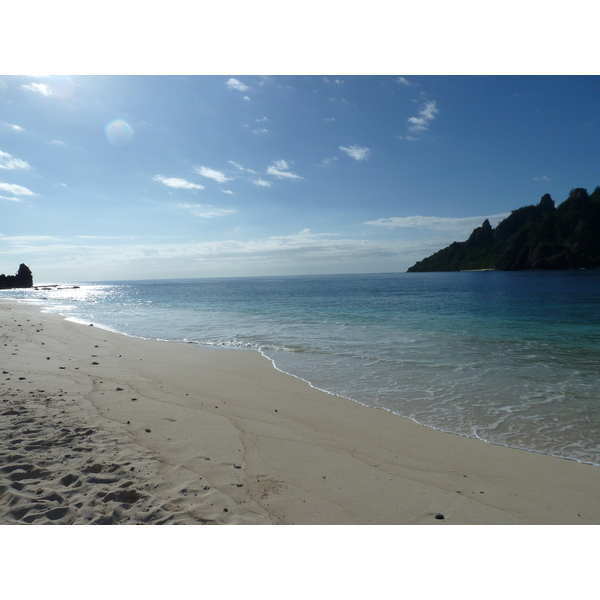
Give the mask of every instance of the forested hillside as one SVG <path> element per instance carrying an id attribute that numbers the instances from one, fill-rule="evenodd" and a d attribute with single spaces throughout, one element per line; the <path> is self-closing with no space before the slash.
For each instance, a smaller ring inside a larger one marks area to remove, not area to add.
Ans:
<path id="1" fill-rule="evenodd" d="M 480 269 L 511 270 L 560 269 L 600 267 L 600 186 L 590 196 L 584 188 L 573 189 L 567 199 L 557 207 L 549 194 L 544 195 L 539 203 L 512 211 L 511 215 L 492 228 L 488 220 L 474 230 L 468 240 L 454 243 L 408 268 L 409 272 L 475 270 Z"/>

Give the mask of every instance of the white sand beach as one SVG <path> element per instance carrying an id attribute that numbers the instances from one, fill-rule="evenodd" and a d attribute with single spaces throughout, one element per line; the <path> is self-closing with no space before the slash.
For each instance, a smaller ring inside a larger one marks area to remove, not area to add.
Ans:
<path id="1" fill-rule="evenodd" d="M 304 381 L 278 371 L 258 352 L 198 348 L 189 344 L 142 340 L 67 321 L 60 315 L 43 313 L 37 306 L 0 299 L 0 346 L 2 350 L 0 397 L 0 524 L 405 524 L 600 524 L 600 468 L 536 453 L 512 449 L 433 430 L 396 415 L 318 391 Z"/>

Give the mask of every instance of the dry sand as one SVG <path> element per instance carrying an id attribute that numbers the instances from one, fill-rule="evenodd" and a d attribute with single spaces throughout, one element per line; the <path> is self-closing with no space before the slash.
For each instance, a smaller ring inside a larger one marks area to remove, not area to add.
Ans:
<path id="1" fill-rule="evenodd" d="M 0 299 L 0 347 L 2 351 L 0 391 L 0 523 L 111 524 L 433 524 L 600 524 L 600 468 L 439 432 L 382 410 L 369 408 L 311 388 L 306 382 L 279 372 L 257 352 L 201 349 L 188 344 L 142 340 L 67 321 L 59 315 L 42 313 L 38 307 Z"/>

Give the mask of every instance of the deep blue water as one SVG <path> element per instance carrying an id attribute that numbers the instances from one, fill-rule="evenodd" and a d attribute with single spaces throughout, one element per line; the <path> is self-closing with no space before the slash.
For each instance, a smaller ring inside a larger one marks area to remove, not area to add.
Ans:
<path id="1" fill-rule="evenodd" d="M 600 270 L 541 272 L 474 272 L 238 278 L 79 283 L 81 289 L 4 291 L 1 295 L 23 298 L 78 321 L 94 324 L 133 336 L 193 342 L 203 345 L 261 350 L 280 369 L 300 377 L 319 388 L 373 406 L 384 408 L 435 428 L 498 443 L 600 464 Z"/>

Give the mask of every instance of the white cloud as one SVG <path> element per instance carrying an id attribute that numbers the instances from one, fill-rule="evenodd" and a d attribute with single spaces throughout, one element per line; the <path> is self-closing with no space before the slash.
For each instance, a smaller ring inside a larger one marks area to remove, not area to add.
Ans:
<path id="1" fill-rule="evenodd" d="M 356 145 L 348 147 L 339 146 L 339 149 L 345 152 L 349 156 L 359 161 L 363 160 L 367 160 L 371 150 L 367 147 L 360 147 Z"/>
<path id="2" fill-rule="evenodd" d="M 205 189 L 205 186 L 199 184 L 195 184 L 188 181 L 184 179 L 178 178 L 169 178 L 157 175 L 153 179 L 156 181 L 162 182 L 163 184 L 173 188 L 192 189 Z"/>
<path id="3" fill-rule="evenodd" d="M 259 128 L 261 129 L 256 129 L 252 130 L 252 133 L 258 134 L 265 133 L 269 133 L 269 130 L 265 128 Z"/>
<path id="4" fill-rule="evenodd" d="M 222 192 L 228 194 L 232 195 L 235 193 L 231 190 L 222 190 Z"/>
<path id="5" fill-rule="evenodd" d="M 250 98 L 247 96 L 243 96 L 243 100 L 248 101 L 250 101 Z"/>
<path id="6" fill-rule="evenodd" d="M 21 198 L 13 197 L 9 197 L 0 195 L 0 199 L 15 202 L 23 202 L 25 201 Z"/>
<path id="7" fill-rule="evenodd" d="M 36 195 L 29 189 L 19 185 L 0 182 L 0 189 L 12 194 L 19 196 L 31 196 Z"/>
<path id="8" fill-rule="evenodd" d="M 412 85 L 408 80 L 403 77 L 398 77 L 397 80 L 397 82 L 402 84 L 406 86 L 410 86 Z"/>
<path id="9" fill-rule="evenodd" d="M 234 78 L 230 78 L 227 82 L 226 84 L 230 89 L 234 89 L 243 92 L 247 91 L 251 88 L 238 80 Z"/>
<path id="10" fill-rule="evenodd" d="M 6 123 L 3 123 L 3 125 L 15 131 L 21 132 L 25 129 L 20 126 L 15 124 Z"/>
<path id="11" fill-rule="evenodd" d="M 408 217 L 397 217 L 385 218 L 363 222 L 367 225 L 391 228 L 423 228 L 446 231 L 470 231 L 480 226 L 487 218 L 493 226 L 511 214 L 509 212 L 495 215 L 459 218 L 437 217 L 414 216 Z"/>
<path id="12" fill-rule="evenodd" d="M 214 207 L 210 205 L 196 204 L 178 204 L 177 207 L 189 210 L 192 214 L 201 218 L 206 219 L 225 216 L 237 212 L 233 209 L 222 209 Z"/>
<path id="13" fill-rule="evenodd" d="M 46 84 L 36 83 L 30 84 L 25 84 L 21 87 L 24 89 L 36 92 L 41 94 L 44 96 L 51 96 L 52 92 L 50 86 Z"/>
<path id="14" fill-rule="evenodd" d="M 429 128 L 430 122 L 434 120 L 436 115 L 439 111 L 434 100 L 425 103 L 419 112 L 417 117 L 412 117 L 408 119 L 409 126 L 408 128 L 409 132 L 416 132 L 425 131 Z"/>
<path id="15" fill-rule="evenodd" d="M 534 181 L 549 181 L 549 178 L 545 175 L 542 176 L 536 177 L 533 178 Z"/>
<path id="16" fill-rule="evenodd" d="M 10 170 L 15 169 L 31 169 L 30 165 L 26 162 L 20 159 L 15 158 L 7 152 L 0 151 L 0 169 L 6 169 Z"/>
<path id="17" fill-rule="evenodd" d="M 256 185 L 264 187 L 271 187 L 272 183 L 263 179 L 259 177 L 257 180 L 253 180 L 253 183 Z"/>
<path id="18" fill-rule="evenodd" d="M 223 183 L 230 180 L 231 178 L 226 177 L 225 174 L 219 171 L 208 168 L 203 166 L 195 167 L 194 166 L 194 170 L 201 175 L 205 177 L 210 178 L 220 183 Z"/>
<path id="19" fill-rule="evenodd" d="M 278 178 L 302 179 L 302 177 L 290 171 L 289 170 L 289 166 L 285 160 L 278 160 L 274 161 L 273 165 L 269 166 L 266 171 L 267 174 L 272 175 Z"/>

